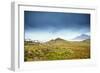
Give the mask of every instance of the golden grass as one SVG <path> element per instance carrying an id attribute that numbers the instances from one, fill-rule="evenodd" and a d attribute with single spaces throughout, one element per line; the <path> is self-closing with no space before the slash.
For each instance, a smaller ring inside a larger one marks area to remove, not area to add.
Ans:
<path id="1" fill-rule="evenodd" d="M 30 43 L 32 44 L 28 43 L 25 43 L 24 48 L 24 61 L 36 61 L 51 60 L 60 60 L 75 59 L 86 59 L 90 58 L 90 43 L 88 42 L 62 42 L 58 41 L 60 42 L 54 42 L 40 43 L 34 43 L 36 44 Z"/>

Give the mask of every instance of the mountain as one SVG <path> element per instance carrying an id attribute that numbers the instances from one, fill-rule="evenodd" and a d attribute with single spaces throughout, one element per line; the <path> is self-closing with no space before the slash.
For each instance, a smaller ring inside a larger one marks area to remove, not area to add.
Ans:
<path id="1" fill-rule="evenodd" d="M 90 39 L 90 36 L 85 34 L 82 34 L 78 36 L 71 40 L 76 41 L 81 41 L 85 40 Z"/>
<path id="2" fill-rule="evenodd" d="M 51 41 L 59 42 L 58 41 L 68 42 L 68 41 L 58 37 L 58 38 L 50 40 Z"/>
<path id="3" fill-rule="evenodd" d="M 61 38 L 57 38 L 53 40 L 56 41 L 67 41 Z"/>
<path id="4" fill-rule="evenodd" d="M 65 43 L 69 43 L 70 42 L 61 38 L 55 38 L 57 39 L 53 39 L 46 42 L 46 43 L 51 44 L 63 43 L 61 44 Z"/>

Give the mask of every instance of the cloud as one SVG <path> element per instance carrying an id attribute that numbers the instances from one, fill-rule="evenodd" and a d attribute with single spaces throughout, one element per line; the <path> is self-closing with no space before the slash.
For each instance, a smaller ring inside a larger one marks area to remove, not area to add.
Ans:
<path id="1" fill-rule="evenodd" d="M 84 27 L 82 28 L 89 27 L 90 27 L 90 14 L 86 14 L 72 13 L 64 13 L 50 12 L 44 12 L 30 11 L 25 11 L 24 13 L 25 17 L 24 21 L 25 19 L 25 30 L 34 29 L 39 29 L 37 30 L 41 29 L 39 30 L 43 29 L 47 30 L 48 29 L 52 29 L 53 28 L 54 29 L 55 27 L 55 30 L 62 29 L 74 28 L 72 27 L 76 28 L 80 28 Z"/>
<path id="2" fill-rule="evenodd" d="M 90 32 L 90 14 L 74 13 L 69 13 L 53 12 L 47 12 L 31 11 L 25 11 L 24 14 L 24 27 L 25 33 L 27 37 L 28 37 L 30 34 L 32 38 L 33 34 L 35 37 L 35 33 L 38 37 L 39 35 L 37 34 L 41 34 L 41 33 L 46 36 L 56 35 L 52 37 L 56 37 L 55 36 L 57 37 L 58 36 L 57 34 L 59 34 L 59 36 L 61 36 L 68 38 L 70 36 L 68 34 L 70 33 L 74 36 L 78 35 L 77 34 Z M 67 35 L 68 37 L 66 37 Z"/>

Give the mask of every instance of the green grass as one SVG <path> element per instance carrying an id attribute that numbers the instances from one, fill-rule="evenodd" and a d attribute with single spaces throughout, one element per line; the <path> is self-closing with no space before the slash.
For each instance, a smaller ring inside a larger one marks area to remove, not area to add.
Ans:
<path id="1" fill-rule="evenodd" d="M 24 45 L 24 61 L 37 61 L 52 60 L 60 60 L 75 59 L 86 59 L 90 58 L 90 42 L 74 42 L 66 41 L 62 40 L 64 41 L 51 41 L 44 43 L 39 43 L 25 42 Z"/>

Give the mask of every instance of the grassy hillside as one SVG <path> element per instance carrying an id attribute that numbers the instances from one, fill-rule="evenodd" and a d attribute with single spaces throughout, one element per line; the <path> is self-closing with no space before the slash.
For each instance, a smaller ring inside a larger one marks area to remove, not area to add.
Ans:
<path id="1" fill-rule="evenodd" d="M 80 42 L 78 41 L 67 41 L 63 39 L 59 38 L 56 38 L 58 39 L 48 41 L 48 42 L 43 43 L 30 41 L 24 41 L 24 61 L 39 61 L 43 60 L 41 61 L 46 60 L 60 60 L 75 59 L 86 59 L 90 58 L 90 41 L 86 40 Z"/>

